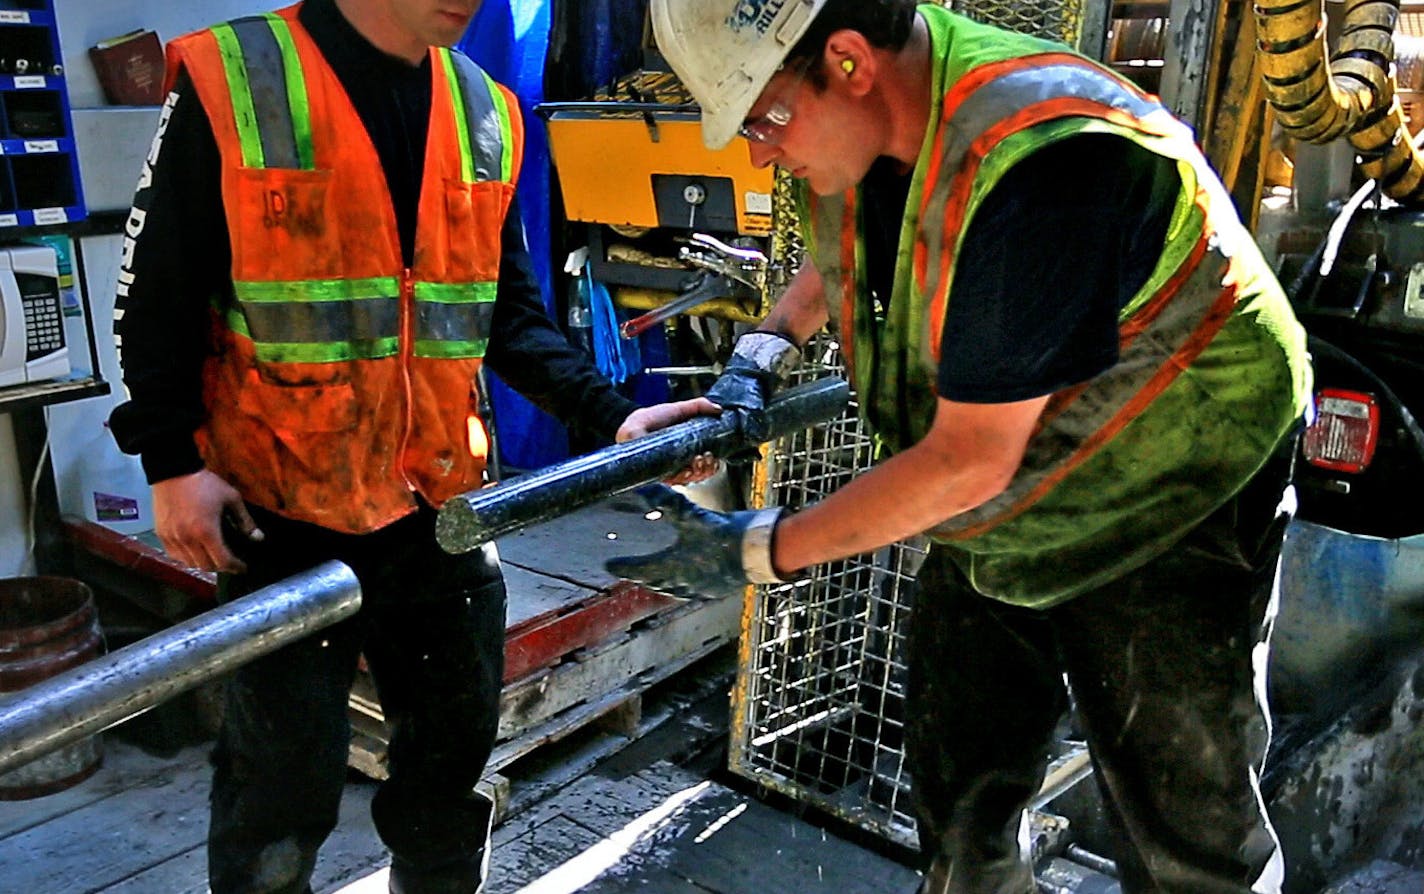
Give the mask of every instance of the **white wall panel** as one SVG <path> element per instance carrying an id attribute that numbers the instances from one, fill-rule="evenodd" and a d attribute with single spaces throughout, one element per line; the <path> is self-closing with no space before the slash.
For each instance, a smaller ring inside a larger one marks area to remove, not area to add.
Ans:
<path id="1" fill-rule="evenodd" d="M 225 19 L 261 12 L 287 5 L 281 0 L 177 0 L 55 0 L 72 107 L 104 106 L 105 102 L 87 54 L 87 49 L 100 41 L 140 28 L 152 29 L 165 41 Z"/>

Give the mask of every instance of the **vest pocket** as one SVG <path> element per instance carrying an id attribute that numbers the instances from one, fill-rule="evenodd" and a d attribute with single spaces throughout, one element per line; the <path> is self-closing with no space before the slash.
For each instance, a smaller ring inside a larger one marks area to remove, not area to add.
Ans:
<path id="1" fill-rule="evenodd" d="M 343 274 L 340 227 L 328 214 L 328 196 L 333 175 L 331 170 L 304 170 L 243 168 L 235 171 L 235 208 L 229 211 L 235 278 L 240 281 L 279 282 L 340 278 Z"/>
<path id="2" fill-rule="evenodd" d="M 498 181 L 471 183 L 447 178 L 444 183 L 446 214 L 445 235 L 449 275 L 455 280 L 490 281 L 497 279 L 501 249 L 501 234 L 505 218 L 514 194 L 514 185 Z"/>
<path id="3" fill-rule="evenodd" d="M 358 416 L 355 392 L 350 382 L 325 385 L 273 385 L 255 375 L 248 375 L 237 396 L 237 408 L 244 414 L 262 420 L 289 447 L 293 446 L 294 439 L 305 434 L 346 432 L 355 428 Z"/>

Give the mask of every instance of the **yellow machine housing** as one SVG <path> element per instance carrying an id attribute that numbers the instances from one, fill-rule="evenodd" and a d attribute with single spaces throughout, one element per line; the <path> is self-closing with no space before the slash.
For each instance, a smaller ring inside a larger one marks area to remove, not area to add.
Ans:
<path id="1" fill-rule="evenodd" d="M 615 303 L 630 310 L 650 311 L 687 294 L 702 278 L 700 269 L 680 254 L 697 233 L 771 254 L 776 220 L 775 171 L 755 168 L 746 145 L 740 140 L 720 151 L 707 150 L 701 139 L 701 111 L 682 83 L 671 72 L 645 69 L 628 73 L 589 100 L 540 104 L 568 220 L 586 224 L 592 274 L 611 289 Z M 722 291 L 684 312 L 738 322 L 758 321 L 766 310 L 765 289 L 721 278 Z"/>
<path id="2" fill-rule="evenodd" d="M 752 236 L 766 236 L 772 232 L 774 176 L 772 170 L 753 167 L 746 145 L 738 142 L 720 151 L 709 150 L 702 144 L 698 112 L 677 107 L 609 101 L 553 105 L 548 114 L 548 134 L 569 220 L 622 227 L 706 229 Z"/>

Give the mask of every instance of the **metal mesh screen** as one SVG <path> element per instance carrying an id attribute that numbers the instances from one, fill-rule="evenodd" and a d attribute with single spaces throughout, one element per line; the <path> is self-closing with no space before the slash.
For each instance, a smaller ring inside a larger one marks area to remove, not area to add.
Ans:
<path id="1" fill-rule="evenodd" d="M 1033 36 L 1060 41 L 1074 47 L 1081 47 L 1087 17 L 1085 7 L 1088 0 L 952 0 L 944 4 L 955 11 L 978 21 L 999 26 Z"/>
<path id="2" fill-rule="evenodd" d="M 912 595 L 909 586 L 925 555 L 926 541 L 895 545 L 872 554 L 816 567 L 808 579 L 792 585 L 758 588 L 746 611 L 732 732 L 731 769 L 763 785 L 821 808 L 908 847 L 915 843 L 915 824 L 908 800 L 909 784 L 903 765 L 904 639 Z M 772 444 L 759 471 L 760 504 L 798 508 L 818 501 L 871 465 L 874 445 L 852 406 L 841 420 Z M 812 344 L 802 378 L 843 373 L 836 344 L 825 337 Z"/>

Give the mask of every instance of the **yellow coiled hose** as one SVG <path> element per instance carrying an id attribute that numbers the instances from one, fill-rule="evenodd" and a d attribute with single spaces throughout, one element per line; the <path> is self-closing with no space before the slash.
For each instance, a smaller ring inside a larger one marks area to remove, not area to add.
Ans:
<path id="1" fill-rule="evenodd" d="M 1266 95 L 1285 131 L 1296 139 L 1323 144 L 1345 135 L 1362 159 L 1361 171 L 1379 182 L 1387 195 L 1406 204 L 1424 204 L 1424 161 L 1409 135 L 1391 71 L 1394 58 L 1393 34 L 1399 15 L 1399 0 L 1346 0 L 1342 32 L 1336 52 L 1327 60 L 1323 0 L 1257 0 L 1254 4 Z"/>

